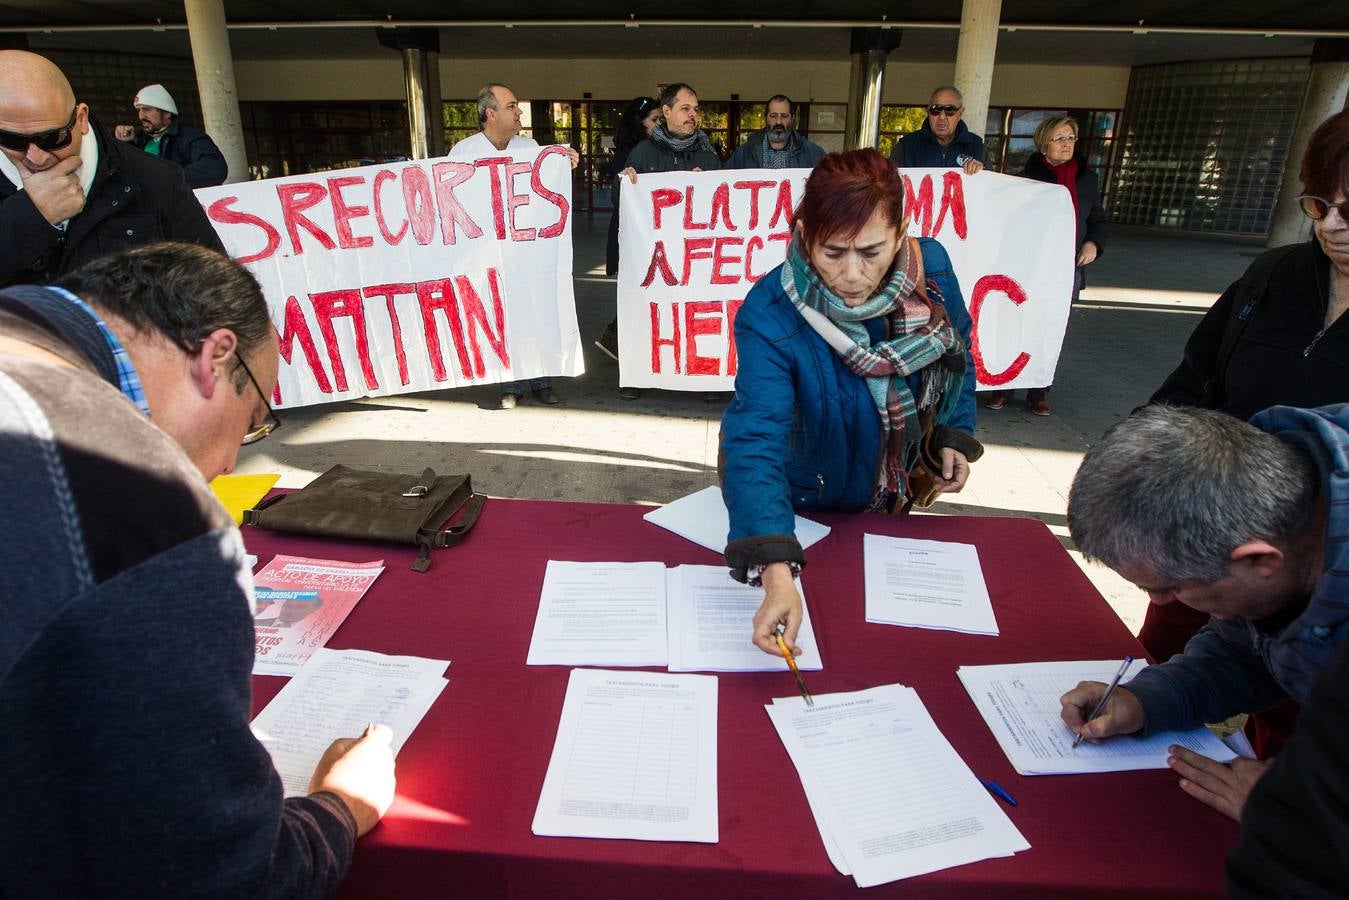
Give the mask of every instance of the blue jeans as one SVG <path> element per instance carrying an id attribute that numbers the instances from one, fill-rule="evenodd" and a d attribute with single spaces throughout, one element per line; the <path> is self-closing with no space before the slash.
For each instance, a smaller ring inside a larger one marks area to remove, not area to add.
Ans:
<path id="1" fill-rule="evenodd" d="M 522 397 L 525 392 L 525 381 L 515 381 L 502 386 L 502 394 L 511 394 L 517 397 Z M 531 390 L 538 391 L 551 387 L 551 380 L 547 377 L 529 379 L 529 386 Z"/>

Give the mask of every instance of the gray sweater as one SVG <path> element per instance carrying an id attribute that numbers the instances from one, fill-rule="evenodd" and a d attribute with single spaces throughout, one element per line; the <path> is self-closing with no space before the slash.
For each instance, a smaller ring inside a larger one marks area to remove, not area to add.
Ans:
<path id="1" fill-rule="evenodd" d="M 8 899 L 61 897 L 323 897 L 333 889 L 348 867 L 355 840 L 355 819 L 331 793 L 283 801 L 280 781 L 266 752 L 249 731 L 253 634 L 241 535 L 181 449 L 87 366 L 72 369 L 0 353 L 0 482 L 9 487 L 0 522 L 0 698 L 8 737 L 0 743 L 0 861 L 0 895 Z M 0 318 L 0 333 L 11 333 L 16 322 Z"/>

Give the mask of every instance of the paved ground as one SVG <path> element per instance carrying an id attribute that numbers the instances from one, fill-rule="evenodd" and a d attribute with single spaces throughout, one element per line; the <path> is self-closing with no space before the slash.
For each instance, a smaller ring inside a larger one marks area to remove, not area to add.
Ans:
<path id="1" fill-rule="evenodd" d="M 429 465 L 440 471 L 471 472 L 477 489 L 502 497 L 660 504 L 715 482 L 716 441 L 722 404 L 704 402 L 702 394 L 650 391 L 631 403 L 617 397 L 617 365 L 590 345 L 614 311 L 614 282 L 602 275 L 607 214 L 575 220 L 575 288 L 578 317 L 586 348 L 586 375 L 555 382 L 564 404 L 545 408 L 528 396 L 515 411 L 500 411 L 496 386 L 367 399 L 284 412 L 285 428 L 241 454 L 239 472 L 282 472 L 282 486 L 301 486 L 335 463 L 417 472 Z M 1090 284 L 1073 310 L 1051 400 L 1054 412 L 1048 419 L 1031 416 L 1019 398 L 997 413 L 980 408 L 978 435 L 988 450 L 955 502 L 939 502 L 932 514 L 1031 516 L 1044 521 L 1072 552 L 1064 517 L 1069 486 L 1085 449 L 1108 427 L 1144 401 L 1178 361 L 1184 341 L 1202 313 L 1245 268 L 1262 245 L 1243 239 L 1168 235 L 1122 228 L 1112 230 L 1108 251 L 1089 270 Z M 1147 599 L 1101 566 L 1083 567 L 1131 630 L 1137 631 Z"/>

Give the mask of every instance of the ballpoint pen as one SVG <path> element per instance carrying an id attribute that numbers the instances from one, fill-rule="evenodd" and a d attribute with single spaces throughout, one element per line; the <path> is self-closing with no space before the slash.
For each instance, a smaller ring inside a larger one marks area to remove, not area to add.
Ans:
<path id="1" fill-rule="evenodd" d="M 794 658 L 783 637 L 784 633 L 783 626 L 779 625 L 775 633 L 775 639 L 795 679 L 799 689 L 808 706 L 813 706 L 813 699 L 806 685 Z"/>
<path id="2" fill-rule="evenodd" d="M 1131 656 L 1127 656 L 1108 687 L 1084 722 L 1084 726 L 1100 715 L 1113 694 L 1134 658 Z M 1072 743 L 1072 748 L 1076 749 L 1084 738 L 1080 730 Z"/>
<path id="3" fill-rule="evenodd" d="M 1016 807 L 1018 804 L 1015 798 L 1000 784 L 996 780 L 986 779 L 976 776 L 983 786 L 992 794 L 996 797 L 1002 800 L 1012 807 Z"/>

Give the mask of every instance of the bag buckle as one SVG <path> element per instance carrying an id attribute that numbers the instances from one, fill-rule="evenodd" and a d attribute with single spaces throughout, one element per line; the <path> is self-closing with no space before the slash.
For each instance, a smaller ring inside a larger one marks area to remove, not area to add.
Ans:
<path id="1" fill-rule="evenodd" d="M 408 491 L 403 493 L 401 496 L 407 498 L 417 498 L 425 496 L 429 492 L 429 488 L 427 485 L 417 484 Z"/>

